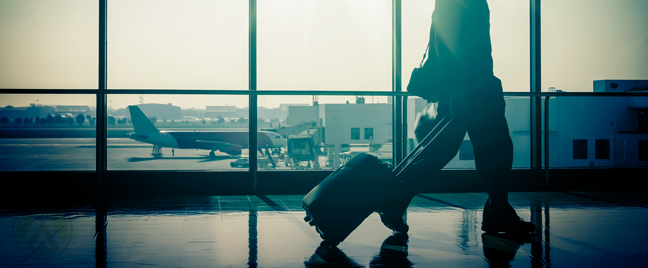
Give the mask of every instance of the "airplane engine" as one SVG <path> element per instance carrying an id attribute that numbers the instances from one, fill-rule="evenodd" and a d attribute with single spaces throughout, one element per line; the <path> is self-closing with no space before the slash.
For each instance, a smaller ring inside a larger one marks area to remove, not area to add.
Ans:
<path id="1" fill-rule="evenodd" d="M 228 145 L 226 149 L 226 153 L 229 155 L 241 155 L 242 153 L 242 147 L 239 145 Z"/>

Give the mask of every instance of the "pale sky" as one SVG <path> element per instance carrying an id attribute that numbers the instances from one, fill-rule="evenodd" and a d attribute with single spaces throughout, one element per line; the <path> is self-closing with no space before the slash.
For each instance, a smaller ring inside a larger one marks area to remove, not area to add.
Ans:
<path id="1" fill-rule="evenodd" d="M 108 87 L 118 89 L 223 89 L 246 90 L 248 85 L 248 0 L 109 0 L 108 5 Z M 317 90 L 391 90 L 391 0 L 258 0 L 258 89 Z M 542 0 L 542 86 L 545 91 L 552 86 L 565 91 L 592 91 L 592 80 L 607 79 L 648 79 L 648 0 Z M 97 88 L 98 1 L 76 0 L 0 0 L 0 88 Z M 529 0 L 489 0 L 495 74 L 502 79 L 505 91 L 529 91 Z M 434 0 L 402 0 L 402 76 L 405 89 L 411 71 L 421 60 L 427 43 Z M 248 106 L 247 96 L 166 96 L 144 95 L 144 103 L 171 103 L 185 108 L 223 105 Z M 39 98 L 39 104 L 81 104 L 94 106 L 94 96 L 1 95 L 0 106 L 25 106 Z M 282 103 L 310 103 L 312 96 L 259 97 L 259 106 L 277 107 Z M 115 109 L 139 103 L 139 95 L 109 96 Z M 343 102 L 354 97 L 337 98 L 320 96 L 320 102 Z"/>

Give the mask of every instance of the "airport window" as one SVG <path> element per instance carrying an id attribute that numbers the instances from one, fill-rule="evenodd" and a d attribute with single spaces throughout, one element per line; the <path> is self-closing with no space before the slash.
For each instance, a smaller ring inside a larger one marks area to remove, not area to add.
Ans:
<path id="1" fill-rule="evenodd" d="M 472 144 L 470 140 L 463 140 L 459 151 L 459 159 L 462 160 L 474 160 L 474 155 L 473 148 Z"/>
<path id="2" fill-rule="evenodd" d="M 308 95 L 259 95 L 258 100 L 257 116 L 267 121 L 258 128 L 276 132 L 286 138 L 290 148 L 283 149 L 278 156 L 274 170 L 327 170 L 336 169 L 345 159 L 349 159 L 361 152 L 369 152 L 371 143 L 371 150 L 382 150 L 378 156 L 381 161 L 391 161 L 392 113 L 392 107 L 386 96 L 365 96 L 365 103 L 356 103 L 356 96 L 350 95 L 343 96 L 329 95 L 316 96 Z"/>
<path id="3" fill-rule="evenodd" d="M 289 0 L 257 1 L 256 13 L 250 13 L 249 1 L 192 1 L 190 6 L 179 0 L 161 2 L 153 0 L 109 0 L 107 26 L 99 22 L 97 1 L 62 0 L 37 6 L 18 0 L 0 2 L 0 18 L 9 23 L 0 23 L 0 38 L 6 49 L 0 50 L 0 102 L 1 118 L 0 171 L 95 170 L 96 145 L 107 145 L 106 167 L 111 170 L 246 170 L 232 166 L 249 155 L 265 164 L 262 169 L 292 169 L 298 161 L 308 162 L 299 169 L 335 169 L 344 151 L 340 151 L 340 144 L 357 145 L 350 152 L 355 153 L 369 144 L 382 146 L 384 152 L 398 151 L 401 144 L 390 144 L 398 136 L 414 148 L 413 129 L 416 103 L 410 102 L 400 124 L 392 124 L 395 96 L 404 95 L 411 70 L 419 64 L 427 43 L 434 1 L 359 0 L 362 4 L 345 1 Z M 542 90 L 552 87 L 565 91 L 591 92 L 593 75 L 642 79 L 634 68 L 641 64 L 643 49 L 619 49 L 624 45 L 614 40 L 636 41 L 645 30 L 643 4 L 636 1 L 622 0 L 593 6 L 590 12 L 568 22 L 587 0 L 542 0 L 542 18 L 529 17 L 529 1 L 490 3 L 494 70 L 502 80 L 504 91 L 529 91 L 529 52 L 540 48 L 529 42 L 529 20 L 542 19 L 543 29 L 550 33 L 542 35 L 542 71 Z M 530 97 L 523 94 L 508 94 L 506 112 L 515 151 L 514 167 L 531 167 L 530 149 L 540 142 L 531 125 Z M 572 137 L 589 137 L 554 128 L 550 132 L 550 167 L 582 164 L 590 161 L 570 161 L 568 144 Z M 56 106 L 88 106 L 84 123 L 65 124 L 72 118 L 60 109 L 50 117 L 13 116 L 32 104 L 36 107 Z M 549 128 L 564 118 L 575 116 L 572 122 L 593 121 L 573 125 L 574 129 L 585 129 L 602 120 L 595 116 L 582 120 L 564 109 L 579 98 L 550 98 L 551 103 L 563 102 L 562 107 L 551 106 Z M 304 136 L 310 142 L 266 150 L 247 149 L 251 126 L 256 124 L 267 136 L 266 145 Z M 98 141 L 87 134 L 96 132 L 94 111 L 106 111 L 108 140 Z M 619 126 L 616 139 L 626 130 L 647 133 L 648 125 L 644 108 L 638 108 L 639 120 L 630 127 Z M 209 133 L 227 129 L 248 137 L 235 142 L 212 141 Z M 615 149 L 609 140 L 595 140 L 595 159 L 610 159 Z M 45 135 L 60 128 L 60 149 L 38 137 L 26 140 L 23 133 Z M 106 49 L 107 71 L 98 56 L 99 33 L 107 29 L 110 42 Z M 588 145 L 586 139 L 573 140 L 573 159 L 588 159 Z M 573 35 L 574 20 L 592 29 L 603 29 L 597 34 Z M 648 141 L 638 141 L 638 153 L 628 158 L 648 161 Z M 137 129 L 178 136 L 157 145 L 148 141 L 156 137 Z M 474 160 L 471 143 L 463 142 L 458 160 Z M 171 95 L 168 89 L 210 89 L 209 94 L 190 91 L 183 96 Z M 446 168 L 470 169 L 475 167 L 472 161 L 452 161 Z M 308 90 L 340 90 L 342 95 L 305 95 Z M 136 89 L 126 94 L 98 91 L 98 81 L 110 89 Z M 604 44 L 589 51 L 574 49 L 599 38 Z M 132 121 L 129 106 L 137 106 L 147 120 Z M 285 158 L 293 148 L 309 155 L 302 160 Z M 392 69 L 401 70 L 401 85 L 392 85 Z M 626 83 L 614 81 L 607 89 L 619 91 L 627 89 Z M 250 43 L 251 30 L 249 22 L 256 22 L 257 43 Z M 363 90 L 382 91 L 378 96 L 355 97 Z M 68 89 L 91 89 L 93 94 L 64 93 Z M 286 163 L 273 167 L 277 162 L 267 157 L 270 152 Z M 394 18 L 403 20 L 401 29 L 391 29 Z M 392 3 L 401 3 L 401 14 L 392 13 Z M 402 40 L 392 44 L 393 32 L 402 32 Z M 625 98 L 588 97 L 603 102 Z M 582 61 L 582 54 L 604 55 Z M 95 96 L 107 97 L 107 102 L 97 104 Z M 24 44 L 50 44 L 47 49 Z M 24 101 L 14 101 L 25 89 Z M 271 97 L 261 90 L 277 90 Z M 579 69 L 581 73 L 571 74 L 566 69 Z M 78 134 L 82 139 L 75 141 L 69 138 Z M 370 12 L 366 12 L 367 3 L 373 4 Z M 44 89 L 51 90 L 51 94 L 41 95 Z M 391 58 L 399 50 L 402 57 Z M 601 129 L 608 131 L 609 121 Z M 612 31 L 619 27 L 628 31 Z M 293 96 L 290 90 L 300 90 Z"/>
<path id="4" fill-rule="evenodd" d="M 94 171 L 96 164 L 96 95 L 74 94 L 41 95 L 37 94 L 8 94 L 0 96 L 0 167 L 0 171 Z"/>
<path id="5" fill-rule="evenodd" d="M 257 43 L 258 63 L 258 90 L 282 89 L 287 90 L 374 90 L 387 91 L 391 90 L 392 51 L 392 0 L 328 0 L 324 1 L 314 0 L 274 0 L 270 1 L 257 1 L 258 35 Z"/>
<path id="6" fill-rule="evenodd" d="M 373 128 L 364 128 L 364 139 L 366 140 L 373 139 Z"/>
<path id="7" fill-rule="evenodd" d="M 109 170 L 212 170 L 247 171 L 238 159 L 257 151 L 249 149 L 249 111 L 247 107 L 249 102 L 247 96 L 202 95 L 164 95 L 146 94 L 142 95 L 130 94 L 123 95 L 111 94 L 108 98 L 109 106 L 107 110 L 108 119 L 107 166 Z M 286 139 L 276 139 L 277 133 L 270 131 L 265 131 L 266 125 L 259 124 L 263 129 L 257 133 L 258 143 L 264 154 L 273 149 L 285 145 L 285 143 L 276 144 Z"/>
<path id="8" fill-rule="evenodd" d="M 638 160 L 641 161 L 648 161 L 648 140 L 642 140 L 638 141 Z"/>
<path id="9" fill-rule="evenodd" d="M 573 159 L 588 159 L 587 140 L 573 140 Z"/>
<path id="10" fill-rule="evenodd" d="M 602 140 L 596 140 L 595 143 L 595 159 L 610 159 L 610 140 L 606 139 Z"/>
<path id="11" fill-rule="evenodd" d="M 529 91 L 530 75 L 530 68 L 529 55 L 530 45 L 529 41 L 530 37 L 530 1 L 488 1 L 488 7 L 490 11 L 490 32 L 492 47 L 492 55 L 494 62 L 494 72 L 501 79 L 504 91 Z M 409 81 L 412 69 L 418 66 L 422 59 L 429 37 L 431 21 L 431 15 L 435 6 L 435 1 L 402 1 L 402 78 L 402 87 L 404 91 Z"/>
<path id="12" fill-rule="evenodd" d="M 646 49 L 637 47 L 627 47 L 630 43 L 639 42 L 646 32 L 646 1 L 627 0 L 605 1 L 575 0 L 541 0 L 541 6 L 542 36 L 541 40 L 542 56 L 542 78 L 543 92 L 551 87 L 568 92 L 593 92 L 593 82 L 604 77 L 628 79 L 646 79 L 645 73 L 637 72 L 637 66 L 645 66 Z M 606 92 L 619 92 L 624 90 L 624 85 L 620 83 L 609 83 Z M 587 7 L 587 12 L 582 12 L 583 7 Z M 574 73 L 570 70 L 580 70 Z M 627 40 L 619 43 L 618 40 Z M 493 43 L 494 49 L 497 44 Z M 491 15 L 491 19 L 496 16 Z"/>
<path id="13" fill-rule="evenodd" d="M 351 128 L 351 139 L 354 140 L 359 140 L 360 138 L 360 128 Z"/>
<path id="14" fill-rule="evenodd" d="M 109 42 L 107 55 L 110 65 L 108 76 L 108 89 L 215 89 L 248 90 L 248 48 L 244 44 L 248 43 L 249 6 L 248 1 L 191 1 L 173 0 L 167 1 L 145 0 L 110 0 L 108 16 Z"/>
<path id="15" fill-rule="evenodd" d="M 0 2 L 0 83 L 0 89 L 97 89 L 98 72 L 97 57 L 97 47 L 99 32 L 98 1 L 38 1 L 4 0 Z M 64 102 L 50 104 L 64 105 Z"/>

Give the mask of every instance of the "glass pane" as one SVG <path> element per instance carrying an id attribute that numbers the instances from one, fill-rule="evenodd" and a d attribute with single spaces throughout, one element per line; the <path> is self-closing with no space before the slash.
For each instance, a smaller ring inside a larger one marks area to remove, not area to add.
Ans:
<path id="1" fill-rule="evenodd" d="M 490 13 L 490 32 L 495 75 L 502 80 L 504 91 L 529 91 L 530 78 L 529 13 L 529 1 L 516 0 L 514 1 L 488 1 Z M 429 41 L 432 14 L 435 6 L 435 0 L 413 0 L 402 2 L 402 87 L 405 92 L 412 70 L 420 64 Z"/>
<path id="2" fill-rule="evenodd" d="M 95 170 L 96 162 L 96 133 L 95 122 L 96 111 L 95 107 L 96 103 L 95 95 L 0 95 L 0 140 L 0 171 L 72 171 Z"/>
<path id="3" fill-rule="evenodd" d="M 509 130 L 509 134 L 512 140 L 514 149 L 513 156 L 513 168 L 530 168 L 530 135 L 529 97 L 505 97 L 506 105 L 505 115 Z M 415 131 L 417 124 L 417 117 L 419 117 L 426 106 L 426 101 L 417 97 L 410 97 L 408 100 L 407 122 L 408 130 L 407 147 L 410 152 L 418 143 Z M 468 153 L 464 159 L 460 153 L 461 150 L 472 150 L 473 144 L 469 143 L 470 138 L 467 133 L 464 137 L 463 147 L 457 149 L 457 154 L 445 167 L 445 169 L 475 169 L 474 157 L 470 158 Z M 436 108 L 432 106 L 427 112 L 433 120 L 436 117 Z M 426 134 L 424 133 L 420 135 L 423 139 Z M 434 125 L 434 120 L 430 123 Z"/>
<path id="4" fill-rule="evenodd" d="M 258 89 L 335 90 L 391 90 L 391 59 L 392 55 L 391 48 L 391 0 L 329 0 L 325 1 L 311 0 L 259 0 L 258 5 Z"/>
<path id="5" fill-rule="evenodd" d="M 648 166 L 648 159 L 642 158 L 642 153 L 646 153 L 641 144 L 648 141 L 648 97 L 555 97 L 550 100 L 549 107 L 549 159 L 550 167 L 559 168 L 584 167 L 623 167 Z"/>
<path id="6" fill-rule="evenodd" d="M 248 1 L 223 0 L 217 1 L 187 0 L 110 0 L 108 7 L 108 88 L 120 89 L 248 89 Z"/>
<path id="7" fill-rule="evenodd" d="M 259 153 L 260 170 L 304 170 L 335 169 L 357 154 L 362 152 L 373 153 L 384 162 L 392 162 L 392 105 L 388 101 L 388 97 L 380 96 L 258 96 L 259 107 L 258 112 L 260 130 L 278 134 L 277 140 L 284 139 L 285 146 L 268 150 Z"/>
<path id="8" fill-rule="evenodd" d="M 45 0 L 2 0 L 0 4 L 0 88 L 73 89 L 96 89 L 98 73 L 98 1 L 70 0 L 49 1 Z"/>
<path id="9" fill-rule="evenodd" d="M 645 34 L 648 30 L 648 17 L 645 12 L 648 8 L 648 1 L 636 0 L 620 0 L 616 1 L 602 0 L 542 0 L 542 81 L 543 91 L 592 92 L 594 81 L 606 79 L 648 79 L 648 39 Z"/>
<path id="10" fill-rule="evenodd" d="M 248 96 L 197 95 L 108 95 L 108 170 L 233 170 L 248 171 L 245 160 L 248 156 L 249 139 L 248 120 Z"/>

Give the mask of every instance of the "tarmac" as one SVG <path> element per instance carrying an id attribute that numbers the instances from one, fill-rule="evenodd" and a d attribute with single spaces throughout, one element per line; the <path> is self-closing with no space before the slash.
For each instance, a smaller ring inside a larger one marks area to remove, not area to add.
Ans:
<path id="1" fill-rule="evenodd" d="M 0 171 L 95 171 L 96 147 L 94 138 L 5 138 L 0 140 Z M 152 145 L 125 138 L 107 138 L 107 170 L 200 170 L 229 171 L 246 171 L 247 168 L 233 167 L 229 164 L 241 156 L 232 156 L 215 151 L 216 157 L 209 157 L 209 150 L 181 149 L 175 149 L 173 154 L 170 148 L 162 148 L 163 156 L 152 156 Z M 274 170 L 290 170 L 281 159 Z M 321 157 L 320 162 L 323 168 L 326 159 Z M 243 149 L 242 155 L 248 155 L 248 149 Z"/>

